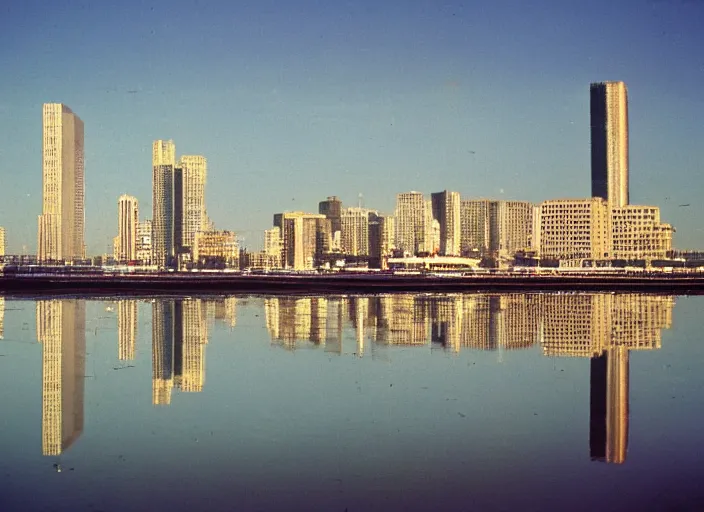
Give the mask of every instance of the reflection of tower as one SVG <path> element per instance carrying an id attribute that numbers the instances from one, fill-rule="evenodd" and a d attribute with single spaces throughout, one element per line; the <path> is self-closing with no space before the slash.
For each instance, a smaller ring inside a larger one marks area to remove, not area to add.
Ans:
<path id="1" fill-rule="evenodd" d="M 135 344 L 137 328 L 137 302 L 134 300 L 120 300 L 117 304 L 118 332 L 118 356 L 119 360 L 134 360 L 135 356 Z"/>
<path id="2" fill-rule="evenodd" d="M 0 297 L 0 339 L 4 339 L 4 324 L 5 304 L 5 299 L 4 297 Z"/>
<path id="3" fill-rule="evenodd" d="M 185 392 L 201 392 L 203 387 L 205 378 L 205 347 L 207 340 L 206 304 L 200 299 L 186 300 L 179 304 L 181 311 L 181 343 L 175 343 L 180 349 L 176 362 L 178 370 L 180 389 Z M 175 320 L 178 324 L 179 319 Z"/>
<path id="4" fill-rule="evenodd" d="M 85 330 L 85 302 L 76 300 L 37 301 L 37 339 L 43 344 L 42 355 L 42 451 L 44 455 L 58 455 L 72 445 L 82 432 L 84 416 Z"/>
<path id="5" fill-rule="evenodd" d="M 153 375 L 152 404 L 157 405 L 165 405 L 170 404 L 174 373 L 174 346 L 175 322 L 175 301 L 160 300 L 152 304 L 152 365 Z"/>
<path id="6" fill-rule="evenodd" d="M 613 463 L 625 463 L 628 440 L 629 394 L 629 350 L 625 347 L 619 347 L 608 350 L 600 356 L 591 359 L 590 385 L 590 454 L 592 459 Z"/>

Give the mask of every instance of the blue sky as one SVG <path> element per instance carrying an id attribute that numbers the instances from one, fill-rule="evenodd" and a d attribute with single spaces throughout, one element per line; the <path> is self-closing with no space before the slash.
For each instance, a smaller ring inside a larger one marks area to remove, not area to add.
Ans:
<path id="1" fill-rule="evenodd" d="M 203 154 L 209 159 L 207 205 L 218 228 L 238 230 L 249 247 L 258 246 L 262 230 L 271 226 L 273 212 L 295 209 L 317 211 L 317 202 L 333 194 L 354 205 L 362 193 L 364 205 L 392 212 L 397 192 L 456 190 L 465 196 L 531 200 L 590 196 L 588 87 L 592 81 L 625 80 L 630 90 L 631 202 L 660 205 L 664 220 L 676 226 L 675 244 L 679 248 L 704 248 L 704 203 L 699 199 L 704 186 L 704 95 L 704 1 L 687 0 L 494 2 L 389 1 L 385 2 L 151 1 L 126 0 L 107 7 L 101 2 L 4 2 L 0 8 L 0 225 L 6 227 L 10 253 L 36 250 L 36 217 L 41 211 L 41 104 L 62 101 L 85 121 L 86 193 L 86 236 L 89 253 L 104 252 L 117 230 L 117 197 L 126 192 L 139 198 L 141 218 L 151 217 L 151 142 L 157 138 L 175 139 L 177 154 Z"/>

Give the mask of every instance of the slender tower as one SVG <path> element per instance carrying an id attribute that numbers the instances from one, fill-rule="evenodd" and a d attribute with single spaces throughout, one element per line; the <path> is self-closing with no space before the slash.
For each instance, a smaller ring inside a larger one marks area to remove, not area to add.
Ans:
<path id="1" fill-rule="evenodd" d="M 175 157 L 175 146 L 172 140 L 165 141 L 158 140 L 153 142 L 153 162 L 152 233 L 152 263 L 161 267 L 168 265 L 175 254 L 174 239 L 174 221 Z"/>
<path id="2" fill-rule="evenodd" d="M 116 254 L 116 259 L 121 262 L 128 262 L 137 259 L 137 238 L 138 216 L 138 202 L 135 197 L 127 195 L 121 195 L 118 200 L 118 232 Z"/>
<path id="3" fill-rule="evenodd" d="M 38 260 L 43 262 L 50 261 L 61 262 L 85 258 L 84 229 L 84 126 L 82 120 L 65 105 L 58 103 L 48 103 L 43 105 L 43 131 L 42 176 L 43 187 L 42 212 L 38 220 Z"/>
<path id="4" fill-rule="evenodd" d="M 629 185 L 628 107 L 627 88 L 624 82 L 611 82 L 592 83 L 590 87 L 591 151 L 592 196 L 604 198 L 612 208 L 629 205 Z"/>

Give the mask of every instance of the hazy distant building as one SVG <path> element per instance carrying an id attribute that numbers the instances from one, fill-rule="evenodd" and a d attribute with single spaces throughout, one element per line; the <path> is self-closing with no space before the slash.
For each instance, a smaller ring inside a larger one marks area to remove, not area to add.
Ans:
<path id="1" fill-rule="evenodd" d="M 460 256 L 461 240 L 460 193 L 445 191 L 431 194 L 432 214 L 433 218 L 439 223 L 439 254 L 449 256 Z"/>
<path id="2" fill-rule="evenodd" d="M 629 204 L 629 148 L 628 125 L 628 96 L 625 82 L 613 82 L 591 83 L 590 88 L 591 161 L 592 196 L 605 199 L 611 207 L 621 207 Z"/>
<path id="3" fill-rule="evenodd" d="M 545 201 L 541 205 L 540 257 L 545 259 L 568 260 L 591 259 L 603 259 L 609 257 L 610 243 L 607 202 L 600 198 L 569 199 Z"/>
<path id="4" fill-rule="evenodd" d="M 207 173 L 207 159 L 202 156 L 181 156 L 179 166 L 182 173 L 183 216 L 182 223 L 182 246 L 192 248 L 197 232 L 206 230 L 207 216 L 205 205 L 205 192 Z"/>
<path id="5" fill-rule="evenodd" d="M 152 263 L 161 267 L 171 265 L 176 253 L 176 242 L 175 238 L 176 232 L 180 232 L 180 225 L 176 225 L 176 209 L 180 206 L 178 197 L 182 189 L 182 183 L 176 183 L 181 180 L 181 173 L 176 171 L 175 158 L 175 146 L 173 141 L 156 140 L 153 144 L 153 159 L 152 222 Z"/>
<path id="6" fill-rule="evenodd" d="M 520 201 L 498 201 L 498 247 L 499 255 L 505 257 L 513 257 L 517 251 L 526 250 L 530 248 L 532 228 L 533 224 L 533 204 L 528 202 Z"/>
<path id="7" fill-rule="evenodd" d="M 119 262 L 125 262 L 132 261 L 137 259 L 137 228 L 139 223 L 138 202 L 135 197 L 127 195 L 121 195 L 118 200 L 118 228 L 117 243 L 115 249 L 115 259 Z"/>
<path id="8" fill-rule="evenodd" d="M 4 227 L 0 227 L 0 257 L 4 257 L 6 253 L 6 236 L 5 229 Z"/>
<path id="9" fill-rule="evenodd" d="M 331 232 L 334 234 L 342 230 L 341 218 L 342 210 L 342 201 L 336 196 L 329 196 L 326 200 L 319 203 L 319 214 L 325 215 L 331 222 Z"/>
<path id="10" fill-rule="evenodd" d="M 137 300 L 118 300 L 117 305 L 118 337 L 118 360 L 130 361 L 135 359 L 135 350 L 137 330 Z"/>
<path id="11" fill-rule="evenodd" d="M 361 256 L 368 256 L 370 253 L 369 240 L 369 220 L 371 215 L 378 215 L 375 211 L 359 207 L 351 207 L 342 210 L 341 217 L 341 249 L 344 255 Z"/>
<path id="12" fill-rule="evenodd" d="M 489 250 L 490 238 L 490 205 L 491 201 L 484 199 L 477 200 L 462 200 L 460 204 L 461 248 L 462 255 L 474 254 L 477 253 L 482 254 Z"/>
<path id="13" fill-rule="evenodd" d="M 67 261 L 85 258 L 84 227 L 84 124 L 66 105 L 55 103 L 43 104 L 42 180 L 43 184 L 42 203 L 42 212 L 38 220 L 38 261 Z"/>
<path id="14" fill-rule="evenodd" d="M 152 258 L 152 221 L 148 219 L 139 222 L 137 226 L 136 255 L 136 259 L 143 264 L 151 264 Z"/>
<path id="15" fill-rule="evenodd" d="M 322 214 L 313 214 L 301 212 L 287 212 L 274 215 L 274 226 L 279 228 L 281 233 L 282 259 L 282 268 L 300 270 L 316 268 L 320 256 L 329 252 L 331 247 L 331 221 Z"/>
<path id="16" fill-rule="evenodd" d="M 611 229 L 611 247 L 610 256 L 615 259 L 633 260 L 638 259 L 664 259 L 668 257 L 672 249 L 673 229 L 671 225 L 660 222 L 660 211 L 658 207 L 650 206 L 629 205 L 625 206 L 612 208 L 610 221 Z"/>
<path id="17" fill-rule="evenodd" d="M 78 300 L 37 300 L 37 337 L 42 346 L 42 455 L 59 455 L 74 443 L 83 431 L 84 421 L 85 344 L 85 302 Z"/>
<path id="18" fill-rule="evenodd" d="M 428 218 L 426 201 L 422 193 L 418 192 L 398 193 L 397 198 L 395 215 L 396 223 L 396 237 L 395 244 L 397 249 L 409 254 L 414 255 L 420 252 L 425 252 L 428 235 Z"/>
<path id="19" fill-rule="evenodd" d="M 231 231 L 200 231 L 195 234 L 194 243 L 192 249 L 193 261 L 199 263 L 206 263 L 208 260 L 221 262 L 229 267 L 237 267 L 239 258 L 239 248 L 237 238 L 235 233 Z"/>

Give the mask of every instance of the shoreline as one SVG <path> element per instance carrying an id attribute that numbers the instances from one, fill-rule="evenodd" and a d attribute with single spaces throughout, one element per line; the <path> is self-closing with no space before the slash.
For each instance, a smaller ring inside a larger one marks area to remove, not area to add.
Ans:
<path id="1" fill-rule="evenodd" d="M 306 274 L 302 275 L 288 274 L 193 274 L 181 273 L 159 274 L 134 274 L 119 275 L 5 275 L 0 277 L 0 295 L 11 296 L 55 295 L 139 295 L 143 296 L 188 294 L 211 295 L 244 294 L 309 294 L 324 295 L 354 293 L 367 294 L 390 293 L 439 293 L 564 292 L 647 293 L 685 295 L 704 295 L 704 274 L 684 276 L 676 274 L 648 275 L 554 275 L 492 274 L 467 276 L 351 274 Z"/>

